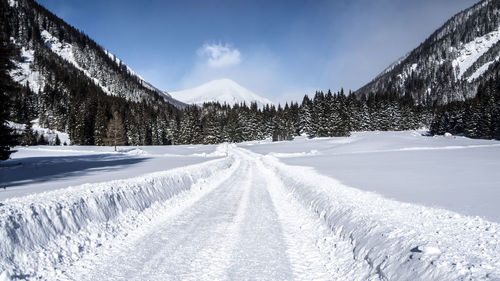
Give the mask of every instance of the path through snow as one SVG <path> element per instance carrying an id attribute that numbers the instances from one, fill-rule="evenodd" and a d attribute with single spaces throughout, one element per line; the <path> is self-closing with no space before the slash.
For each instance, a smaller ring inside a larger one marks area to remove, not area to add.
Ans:
<path id="1" fill-rule="evenodd" d="M 239 168 L 226 180 L 195 202 L 190 202 L 182 212 L 172 215 L 165 213 L 164 218 L 146 231 L 112 249 L 80 261 L 64 274 L 68 279 L 100 279 L 103 275 L 109 280 L 268 280 L 327 280 L 331 279 L 319 249 L 305 232 L 300 232 L 300 226 L 287 216 L 288 202 L 277 196 L 276 190 L 270 191 L 272 178 L 268 177 L 269 171 L 254 157 L 242 151 L 235 151 L 241 160 Z"/>

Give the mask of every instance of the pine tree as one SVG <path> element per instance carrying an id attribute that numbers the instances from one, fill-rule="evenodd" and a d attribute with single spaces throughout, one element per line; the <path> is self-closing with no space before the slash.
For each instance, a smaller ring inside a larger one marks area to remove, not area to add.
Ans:
<path id="1" fill-rule="evenodd" d="M 199 110 L 197 106 L 190 106 L 184 110 L 184 113 L 181 120 L 179 128 L 179 133 L 178 142 L 181 144 L 196 144 L 201 142 L 201 122 L 200 117 Z"/>
<path id="2" fill-rule="evenodd" d="M 125 127 L 123 123 L 122 119 L 118 111 L 114 111 L 111 119 L 109 120 L 107 128 L 106 137 L 104 140 L 105 144 L 114 146 L 114 150 L 117 151 L 117 146 L 121 146 L 126 145 L 127 139 L 125 131 Z"/>
<path id="3" fill-rule="evenodd" d="M 102 103 L 98 103 L 97 109 L 97 113 L 95 118 L 94 133 L 94 145 L 96 145 L 100 146 L 105 145 L 106 131 L 106 121 L 107 119 L 106 114 L 106 110 L 103 104 Z"/>
<path id="4" fill-rule="evenodd" d="M 56 134 L 55 142 L 53 143 L 57 146 L 60 146 L 61 145 L 60 138 L 59 139 L 58 134 Z"/>
<path id="5" fill-rule="evenodd" d="M 465 112 L 464 125 L 464 131 L 465 135 L 472 138 L 476 138 L 479 137 L 479 133 L 478 126 L 480 121 L 481 115 L 481 111 L 480 104 L 476 101 L 474 101 L 466 108 Z"/>
<path id="6" fill-rule="evenodd" d="M 305 95 L 302 102 L 299 113 L 299 121 L 300 119 L 299 128 L 299 134 L 305 134 L 310 135 L 312 130 L 311 127 L 311 119 L 312 107 L 312 103 L 308 96 L 309 95 Z"/>
<path id="7" fill-rule="evenodd" d="M 10 149 L 15 146 L 17 142 L 17 138 L 14 134 L 13 130 L 7 125 L 7 118 L 9 118 L 9 111 L 11 102 L 10 99 L 9 94 L 17 89 L 13 84 L 9 75 L 9 71 L 14 66 L 10 58 L 15 54 L 15 50 L 10 42 L 8 31 L 9 31 L 7 9 L 8 11 L 7 1 L 2 1 L 0 5 L 0 74 L 0 149 L 0 160 L 5 160 L 10 158 L 10 154 L 16 152 Z"/>
<path id="8" fill-rule="evenodd" d="M 370 130 L 371 126 L 370 111 L 366 102 L 366 96 L 363 95 L 361 98 L 361 105 L 359 110 L 360 118 L 359 130 L 363 131 L 367 131 Z"/>
<path id="9" fill-rule="evenodd" d="M 222 127 L 220 124 L 220 118 L 215 110 L 213 110 L 213 111 L 207 114 L 203 119 L 203 143 L 206 144 L 216 144 L 221 142 L 222 140 Z"/>
<path id="10" fill-rule="evenodd" d="M 14 132 L 7 124 L 8 108 L 9 99 L 5 92 L 4 93 L 3 88 L 1 93 L 0 91 L 0 105 L 1 103 L 0 110 L 0 160 L 5 160 L 9 159 L 12 153 L 16 152 L 15 150 L 11 150 L 11 147 L 14 147 L 17 143 L 17 138 L 14 134 Z M 3 77 L 1 77 L 0 80 L 3 80 Z"/>
<path id="11" fill-rule="evenodd" d="M 166 132 L 167 144 L 171 144 L 172 145 L 177 144 L 178 136 L 178 122 L 177 118 L 172 117 L 168 122 L 168 124 Z"/>
<path id="12" fill-rule="evenodd" d="M 38 141 L 38 137 L 36 133 L 33 131 L 31 122 L 27 122 L 27 123 L 25 126 L 25 128 L 21 136 L 21 142 L 20 140 L 21 145 L 25 145 L 28 146 L 32 145 L 36 145 Z"/>

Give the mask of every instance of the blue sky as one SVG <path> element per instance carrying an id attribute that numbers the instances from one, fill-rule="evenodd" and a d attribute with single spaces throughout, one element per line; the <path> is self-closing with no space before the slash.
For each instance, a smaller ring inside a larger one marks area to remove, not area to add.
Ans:
<path id="1" fill-rule="evenodd" d="M 172 91 L 192 87 L 216 78 L 230 78 L 252 90 L 275 101 L 300 100 L 303 95 L 318 89 L 350 89 L 355 90 L 369 81 L 391 63 L 415 47 L 454 14 L 474 4 L 477 0 L 295 0 L 261 0 L 253 1 L 231 0 L 194 0 L 172 1 L 148 0 L 137 1 L 119 0 L 38 0 L 41 4 L 74 26 L 83 31 L 122 60 L 147 80 L 163 90 Z"/>

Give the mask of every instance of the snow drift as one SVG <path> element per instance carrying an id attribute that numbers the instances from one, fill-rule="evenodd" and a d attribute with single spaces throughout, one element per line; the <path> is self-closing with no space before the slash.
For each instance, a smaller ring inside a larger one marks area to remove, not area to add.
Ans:
<path id="1" fill-rule="evenodd" d="M 347 241 L 352 251 L 352 258 L 367 263 L 371 272 L 362 280 L 498 280 L 500 276 L 500 225 L 477 217 L 464 216 L 450 211 L 400 202 L 384 198 L 377 194 L 363 191 L 346 186 L 331 178 L 320 175 L 310 168 L 284 165 L 270 155 L 262 157 L 264 165 L 276 173 L 291 196 L 322 219 L 340 241 Z M 351 268 L 346 267 L 340 269 L 347 280 L 358 280 L 360 275 Z M 330 247 L 332 252 L 339 251 L 339 244 L 333 241 Z"/>
<path id="2" fill-rule="evenodd" d="M 169 199 L 186 191 L 195 192 L 215 186 L 236 168 L 237 162 L 233 156 L 186 167 L 160 172 L 125 180 L 117 180 L 103 183 L 82 185 L 24 197 L 8 199 L 0 204 L 0 277 L 29 279 L 48 278 L 57 276 L 62 265 L 68 265 L 99 247 L 104 246 L 116 236 L 126 237 L 128 232 L 141 227 L 142 223 L 150 221 L 161 213 L 165 204 L 169 205 Z"/>

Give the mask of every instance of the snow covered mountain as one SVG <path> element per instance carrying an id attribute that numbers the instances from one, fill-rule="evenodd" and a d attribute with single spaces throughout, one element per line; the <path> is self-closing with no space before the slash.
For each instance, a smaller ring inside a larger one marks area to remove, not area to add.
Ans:
<path id="1" fill-rule="evenodd" d="M 444 104 L 454 101 L 474 97 L 480 84 L 499 73 L 500 69 L 500 1 L 494 0 L 483 0 L 472 7 L 455 15 L 418 47 L 389 67 L 369 83 L 357 91 L 358 95 L 382 92 L 397 92 L 403 95 L 407 93 L 411 94 L 414 99 L 423 104 Z"/>
<path id="2" fill-rule="evenodd" d="M 257 103 L 258 107 L 262 108 L 267 104 L 272 104 L 272 102 L 266 98 L 262 97 L 247 89 L 230 79 L 217 79 L 219 80 L 214 80 L 197 87 L 180 91 L 170 92 L 171 95 L 176 99 L 188 104 L 193 104 L 200 105 L 209 102 L 218 102 L 222 104 L 226 103 L 226 104 L 231 105 L 244 103 L 249 105 L 253 102 Z"/>
<path id="3" fill-rule="evenodd" d="M 61 58 L 64 63 L 64 68 L 74 68 L 85 75 L 107 95 L 122 97 L 130 101 L 140 102 L 144 100 L 153 102 L 158 99 L 162 99 L 178 107 L 184 107 L 182 103 L 174 99 L 168 94 L 158 89 L 146 81 L 114 55 L 99 45 L 87 36 L 62 20 L 34 1 L 30 0 L 9 0 L 7 5 L 11 29 L 9 33 L 11 42 L 20 50 L 20 56 L 17 60 L 15 69 L 10 72 L 14 81 L 30 88 L 35 93 L 44 92 L 45 85 L 54 84 L 54 73 L 56 68 L 61 65 Z M 56 81 L 64 87 L 68 81 Z"/>

